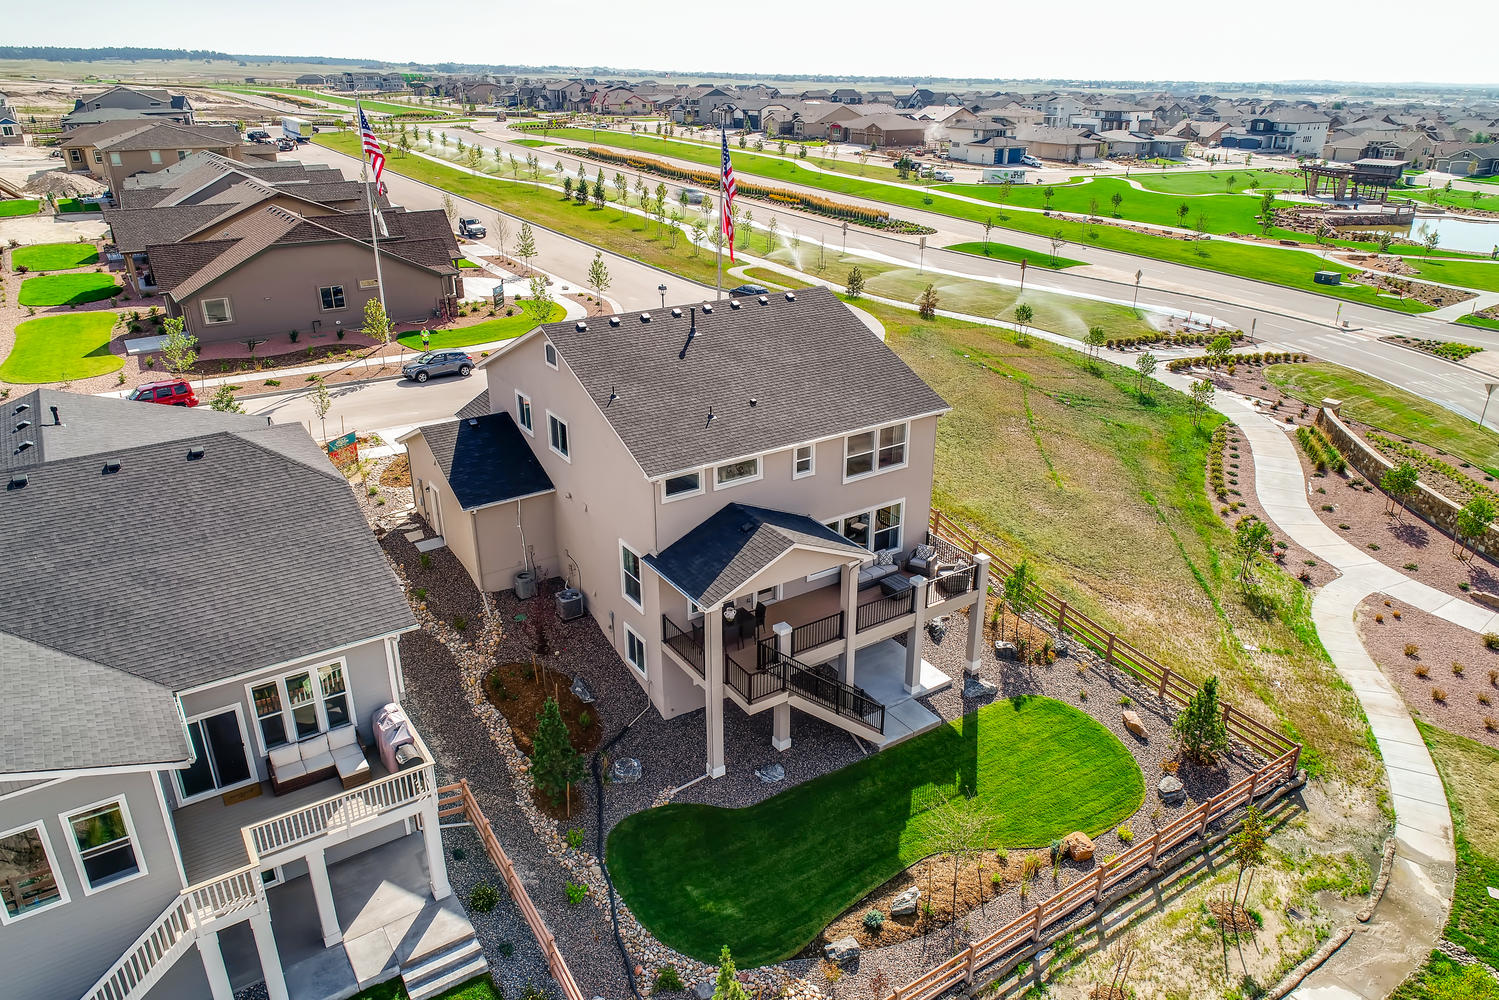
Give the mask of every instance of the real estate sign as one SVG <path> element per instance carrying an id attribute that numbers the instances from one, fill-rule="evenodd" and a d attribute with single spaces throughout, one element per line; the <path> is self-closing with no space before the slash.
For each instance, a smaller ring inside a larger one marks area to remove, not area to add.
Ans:
<path id="1" fill-rule="evenodd" d="M 325 449 L 334 465 L 340 469 L 356 463 L 358 459 L 358 449 L 356 433 L 350 432 L 330 440 L 325 444 Z"/>

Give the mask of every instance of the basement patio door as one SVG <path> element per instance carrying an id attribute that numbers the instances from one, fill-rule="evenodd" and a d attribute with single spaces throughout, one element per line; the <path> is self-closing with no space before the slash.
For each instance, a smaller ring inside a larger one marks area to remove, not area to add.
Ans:
<path id="1" fill-rule="evenodd" d="M 246 736 L 239 709 L 231 707 L 188 721 L 187 726 L 196 760 L 192 766 L 176 773 L 182 803 L 198 800 L 227 789 L 250 783 L 254 776 L 246 751 Z"/>

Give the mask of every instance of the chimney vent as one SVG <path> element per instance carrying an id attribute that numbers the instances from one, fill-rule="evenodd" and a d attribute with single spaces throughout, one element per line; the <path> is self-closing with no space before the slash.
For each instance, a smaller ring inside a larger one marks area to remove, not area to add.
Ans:
<path id="1" fill-rule="evenodd" d="M 749 397 L 749 406 L 753 408 L 757 405 L 757 399 L 754 397 Z"/>
<path id="2" fill-rule="evenodd" d="M 59 407 L 55 405 L 49 407 L 53 420 L 53 426 L 63 426 L 60 418 Z"/>
<path id="3" fill-rule="evenodd" d="M 187 455 L 188 461 L 196 461 L 202 459 L 205 454 L 205 449 L 201 446 L 194 446 L 189 448 Z"/>
<path id="4" fill-rule="evenodd" d="M 17 446 L 17 453 L 22 452 L 33 447 L 34 443 L 29 440 L 22 440 Z"/>
<path id="5" fill-rule="evenodd" d="M 21 488 L 25 486 L 29 483 L 29 475 L 22 473 L 11 475 L 7 488 L 12 490 Z"/>
<path id="6" fill-rule="evenodd" d="M 758 297 L 758 302 L 762 305 L 767 305 L 769 300 L 767 296 L 763 295 Z"/>
<path id="7" fill-rule="evenodd" d="M 20 431 L 30 427 L 33 423 L 29 420 L 24 419 L 15 424 L 15 430 Z"/>
<path id="8" fill-rule="evenodd" d="M 117 473 L 121 468 L 121 462 L 117 459 L 106 459 L 103 468 L 103 473 L 108 474 Z"/>
<path id="9" fill-rule="evenodd" d="M 586 332 L 588 328 L 585 321 L 580 320 L 576 324 L 575 328 L 578 333 Z"/>
<path id="10" fill-rule="evenodd" d="M 17 405 L 14 411 L 15 414 L 19 414 L 29 409 L 30 409 L 30 404 L 24 402 Z"/>
<path id="11" fill-rule="evenodd" d="M 712 303 L 704 303 L 702 307 L 704 314 L 711 314 L 714 308 Z"/>

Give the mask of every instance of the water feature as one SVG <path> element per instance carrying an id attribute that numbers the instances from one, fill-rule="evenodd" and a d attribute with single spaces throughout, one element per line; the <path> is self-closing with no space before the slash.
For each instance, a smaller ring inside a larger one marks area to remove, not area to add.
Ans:
<path id="1" fill-rule="evenodd" d="M 1435 232 L 1439 238 L 1438 248 L 1489 255 L 1499 243 L 1499 219 L 1478 219 L 1446 214 L 1442 215 L 1418 215 L 1410 226 L 1393 227 L 1371 226 L 1340 227 L 1337 232 L 1342 235 L 1371 234 L 1386 231 L 1397 237 L 1420 241 L 1427 232 Z"/>

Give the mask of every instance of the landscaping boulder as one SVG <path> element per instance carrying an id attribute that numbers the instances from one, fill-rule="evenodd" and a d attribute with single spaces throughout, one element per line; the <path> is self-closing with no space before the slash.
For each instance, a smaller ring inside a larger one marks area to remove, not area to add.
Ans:
<path id="1" fill-rule="evenodd" d="M 636 782 L 642 777 L 642 766 L 638 759 L 627 757 L 623 757 L 615 760 L 611 765 L 608 772 L 610 781 L 623 784 Z"/>
<path id="2" fill-rule="evenodd" d="M 1075 831 L 1062 839 L 1062 851 L 1073 861 L 1084 862 L 1092 859 L 1095 852 L 1094 842 L 1085 834 L 1080 831 Z"/>
<path id="3" fill-rule="evenodd" d="M 1002 640 L 997 640 L 994 644 L 994 650 L 996 657 L 1001 660 L 1015 660 L 1017 657 L 1015 645 L 1011 642 Z"/>
<path id="4" fill-rule="evenodd" d="M 858 958 L 860 951 L 860 946 L 855 938 L 851 936 L 845 936 L 826 945 L 824 949 L 825 958 L 839 965 L 845 965 Z"/>
<path id="5" fill-rule="evenodd" d="M 694 985 L 693 990 L 694 995 L 700 1000 L 711 1000 L 715 991 L 715 981 L 710 979 L 698 983 Z"/>
<path id="6" fill-rule="evenodd" d="M 1162 802 L 1168 805 L 1178 805 L 1185 801 L 1186 794 L 1181 782 L 1176 776 L 1168 774 L 1162 777 L 1158 785 L 1158 794 Z"/>
<path id="7" fill-rule="evenodd" d="M 586 704 L 591 704 L 596 701 L 596 697 L 586 683 L 582 678 L 575 678 L 570 687 L 571 693 L 581 701 Z"/>
<path id="8" fill-rule="evenodd" d="M 1122 723 L 1129 732 L 1142 740 L 1148 740 L 1148 735 L 1146 729 L 1139 715 L 1133 711 L 1126 710 L 1122 714 Z"/>
<path id="9" fill-rule="evenodd" d="M 785 777 L 784 767 L 778 763 L 772 763 L 754 770 L 755 776 L 763 783 L 769 784 L 781 782 Z"/>
<path id="10" fill-rule="evenodd" d="M 894 917 L 914 915 L 917 911 L 920 899 L 920 887 L 913 886 L 897 896 L 890 904 L 890 915 Z"/>
<path id="11" fill-rule="evenodd" d="M 926 624 L 926 629 L 929 636 L 935 644 L 940 644 L 947 631 L 947 624 L 944 616 L 939 616 L 930 620 Z"/>
<path id="12" fill-rule="evenodd" d="M 979 677 L 970 675 L 965 678 L 962 697 L 966 700 L 981 700 L 993 697 L 997 691 L 997 685 Z"/>
<path id="13" fill-rule="evenodd" d="M 1064 658 L 1068 656 L 1069 652 L 1069 648 L 1065 642 L 1058 641 L 1053 645 L 1053 650 L 1057 658 Z"/>

